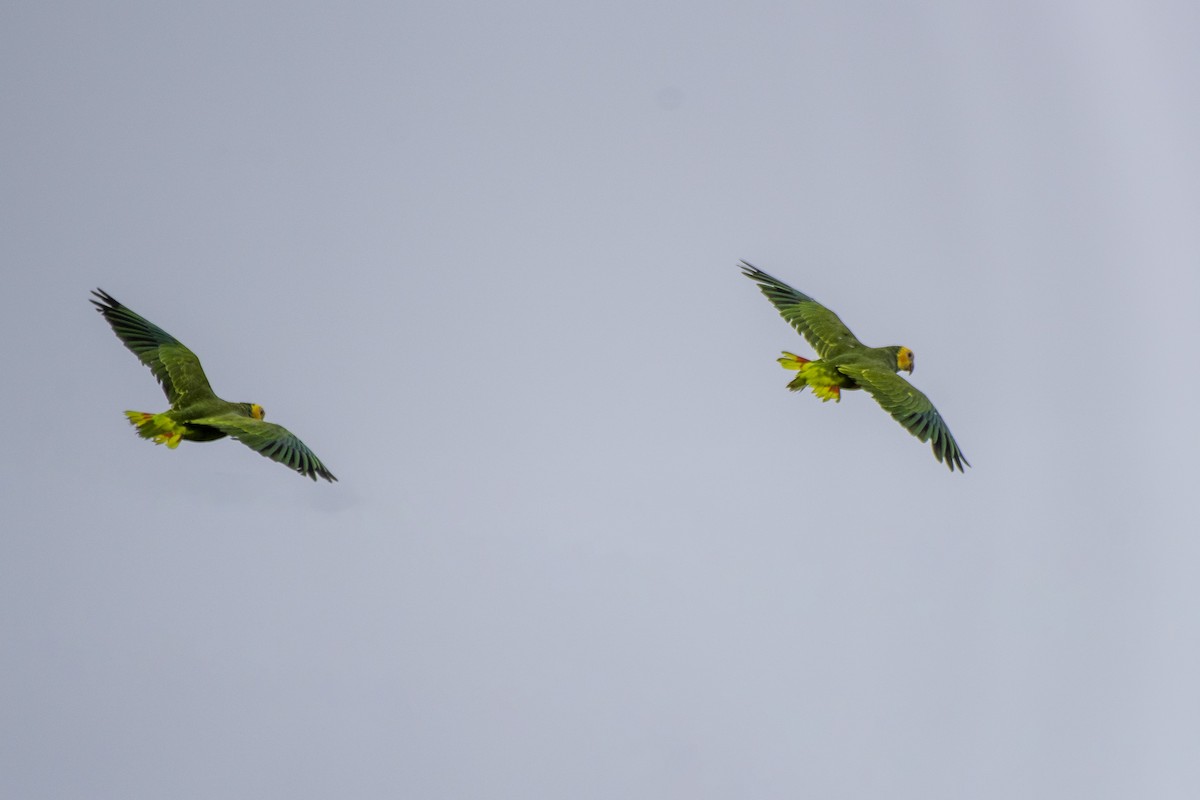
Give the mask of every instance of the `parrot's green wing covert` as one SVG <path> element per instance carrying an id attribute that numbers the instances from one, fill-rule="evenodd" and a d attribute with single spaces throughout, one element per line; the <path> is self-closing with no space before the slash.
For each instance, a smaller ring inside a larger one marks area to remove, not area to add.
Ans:
<path id="1" fill-rule="evenodd" d="M 262 455 L 281 463 L 314 480 L 319 476 L 331 482 L 338 480 L 302 441 L 282 426 L 249 417 L 230 414 L 189 420 L 189 424 L 211 426 L 236 439 Z"/>
<path id="2" fill-rule="evenodd" d="M 190 402 L 202 398 L 215 397 L 196 355 L 168 333 L 126 307 L 102 290 L 92 292 L 100 300 L 91 300 L 125 346 L 138 357 L 141 362 L 150 368 L 163 389 L 169 402 L 174 406 L 180 405 L 185 399 Z"/>
<path id="3" fill-rule="evenodd" d="M 852 365 L 842 365 L 837 368 L 851 378 L 862 388 L 869 392 L 879 405 L 922 442 L 930 441 L 935 457 L 952 471 L 956 468 L 964 473 L 963 465 L 970 466 L 938 411 L 925 395 L 896 373 L 883 367 Z"/>
<path id="4" fill-rule="evenodd" d="M 836 314 L 811 298 L 746 262 L 742 260 L 741 265 L 744 275 L 759 284 L 760 289 L 781 314 L 809 343 L 821 358 L 826 358 L 844 351 L 863 346 Z"/>

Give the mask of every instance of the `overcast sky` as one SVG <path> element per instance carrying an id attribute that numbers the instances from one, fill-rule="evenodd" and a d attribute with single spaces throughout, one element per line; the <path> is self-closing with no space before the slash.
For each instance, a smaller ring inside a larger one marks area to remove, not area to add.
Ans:
<path id="1" fill-rule="evenodd" d="M 1200 13 L 1193 4 L 1157 2 L 417 3 L 5 3 L 0 11 L 0 269 L 4 439 L 0 471 L 0 796 L 19 798 L 1103 798 L 1200 797 L 1200 541 L 1195 520 L 1200 269 Z M 779 350 L 812 353 L 734 265 L 742 257 L 826 303 L 869 345 L 905 344 L 918 354 L 913 383 L 933 399 L 974 468 L 954 475 L 861 392 L 834 404 L 786 391 Z M 256 403 L 301 437 L 341 480 L 317 485 L 229 440 L 164 449 L 137 438 L 121 411 L 165 409 L 159 387 L 86 301 L 98 285 L 197 352 L 219 395 Z"/>

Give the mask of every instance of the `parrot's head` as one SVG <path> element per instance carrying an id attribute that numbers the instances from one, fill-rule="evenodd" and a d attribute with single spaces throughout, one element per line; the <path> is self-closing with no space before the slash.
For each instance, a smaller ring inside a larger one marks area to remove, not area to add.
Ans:
<path id="1" fill-rule="evenodd" d="M 908 347 L 900 346 L 897 351 L 896 357 L 898 370 L 902 370 L 907 371 L 911 375 L 914 368 L 914 354 Z"/>
<path id="2" fill-rule="evenodd" d="M 245 411 L 248 416 L 256 420 L 263 420 L 265 417 L 265 412 L 261 405 L 254 403 L 241 403 L 240 405 Z"/>

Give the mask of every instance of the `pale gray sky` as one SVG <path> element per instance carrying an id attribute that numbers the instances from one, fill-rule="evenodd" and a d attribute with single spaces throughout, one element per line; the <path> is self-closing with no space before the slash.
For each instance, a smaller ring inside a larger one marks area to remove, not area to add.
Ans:
<path id="1" fill-rule="evenodd" d="M 0 236 L 5 442 L 0 468 L 0 797 L 45 798 L 1193 798 L 1200 794 L 1200 542 L 1195 529 L 1200 258 L 1200 10 L 1183 2 L 664 3 L 6 3 L 0 11 Z M 907 344 L 919 360 L 913 382 L 936 402 L 974 468 L 954 476 L 861 393 L 834 405 L 786 392 L 778 351 L 810 352 L 734 265 L 743 257 L 830 305 L 868 344 Z M 197 351 L 220 395 L 257 403 L 303 438 L 341 480 L 315 485 L 229 441 L 159 449 L 135 437 L 120 412 L 165 408 L 161 392 L 86 301 L 99 285 Z"/>

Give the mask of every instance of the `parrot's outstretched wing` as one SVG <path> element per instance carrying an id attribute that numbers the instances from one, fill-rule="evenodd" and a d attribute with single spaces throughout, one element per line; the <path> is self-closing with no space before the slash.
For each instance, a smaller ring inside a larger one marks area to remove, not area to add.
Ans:
<path id="1" fill-rule="evenodd" d="M 836 314 L 813 299 L 742 260 L 741 267 L 745 276 L 756 282 L 763 293 L 777 309 L 783 318 L 795 328 L 809 343 L 822 359 L 863 345 Z"/>
<path id="2" fill-rule="evenodd" d="M 900 375 L 883 367 L 851 365 L 841 365 L 838 369 L 851 378 L 911 433 L 923 442 L 930 441 L 934 456 L 952 471 L 956 468 L 965 473 L 964 465 L 970 466 L 940 414 L 928 398 Z"/>
<path id="3" fill-rule="evenodd" d="M 320 460 L 300 439 L 282 426 L 249 417 L 231 414 L 209 417 L 203 417 L 188 421 L 190 425 L 203 425 L 212 427 L 236 439 L 262 455 L 281 463 L 302 474 L 316 480 L 318 476 L 332 482 L 338 480 L 323 464 Z"/>
<path id="4" fill-rule="evenodd" d="M 185 346 L 168 333 L 123 305 L 101 289 L 92 292 L 98 299 L 91 300 L 125 346 L 139 358 L 152 372 L 162 387 L 169 402 L 174 406 L 180 405 L 185 399 L 189 402 L 208 397 L 215 397 L 197 356 Z"/>

